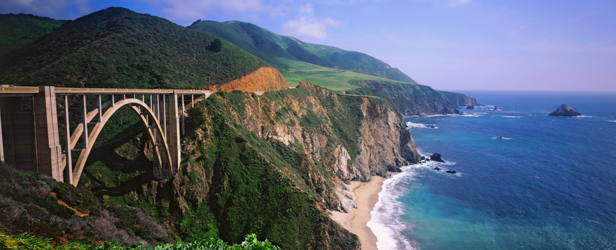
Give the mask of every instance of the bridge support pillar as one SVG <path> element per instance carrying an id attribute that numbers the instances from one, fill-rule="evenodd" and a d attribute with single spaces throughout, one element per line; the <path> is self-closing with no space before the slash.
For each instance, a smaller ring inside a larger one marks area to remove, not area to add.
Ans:
<path id="1" fill-rule="evenodd" d="M 169 97 L 167 121 L 169 125 L 169 128 L 166 135 L 168 139 L 169 149 L 172 162 L 171 163 L 171 168 L 172 174 L 175 174 L 179 168 L 181 160 L 180 130 L 179 122 L 178 97 L 177 91 L 174 91 Z"/>
<path id="2" fill-rule="evenodd" d="M 45 174 L 60 182 L 63 182 L 62 159 L 62 149 L 59 140 L 55 87 L 49 86 L 43 86 L 39 88 L 39 93 L 35 95 L 34 102 L 34 107 L 36 134 L 37 167 L 37 171 Z"/>

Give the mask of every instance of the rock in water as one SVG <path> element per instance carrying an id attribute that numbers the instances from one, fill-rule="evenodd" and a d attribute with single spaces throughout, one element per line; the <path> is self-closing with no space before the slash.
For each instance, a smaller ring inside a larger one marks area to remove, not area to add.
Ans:
<path id="1" fill-rule="evenodd" d="M 565 104 L 560 105 L 555 111 L 549 114 L 549 116 L 581 116 L 581 113 L 578 112 L 573 110 L 573 108 Z"/>
<path id="2" fill-rule="evenodd" d="M 472 110 L 470 109 L 474 109 L 476 108 L 472 105 L 468 105 L 467 107 L 466 105 L 466 109 Z"/>
<path id="3" fill-rule="evenodd" d="M 442 156 L 438 153 L 434 153 L 430 158 L 432 160 L 440 162 L 446 162 L 440 157 Z"/>

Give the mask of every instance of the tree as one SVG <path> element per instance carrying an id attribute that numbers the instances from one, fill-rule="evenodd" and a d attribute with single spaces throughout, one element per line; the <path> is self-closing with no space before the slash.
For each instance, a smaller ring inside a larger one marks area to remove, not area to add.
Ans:
<path id="1" fill-rule="evenodd" d="M 222 43 L 220 39 L 216 38 L 215 40 L 211 42 L 212 43 L 208 46 L 208 50 L 212 51 L 213 52 L 220 52 L 222 48 Z"/>

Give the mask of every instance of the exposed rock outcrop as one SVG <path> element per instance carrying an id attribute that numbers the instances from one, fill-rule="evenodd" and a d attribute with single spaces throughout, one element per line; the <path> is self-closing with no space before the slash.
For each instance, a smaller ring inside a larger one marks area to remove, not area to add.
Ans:
<path id="1" fill-rule="evenodd" d="M 577 112 L 578 111 L 573 110 L 573 108 L 565 104 L 563 104 L 560 106 L 554 111 L 549 114 L 549 116 L 581 116 L 581 113 Z"/>
<path id="2" fill-rule="evenodd" d="M 247 75 L 224 84 L 220 85 L 214 85 L 209 88 L 215 91 L 229 91 L 238 90 L 246 92 L 259 91 L 264 91 L 281 90 L 288 89 L 289 87 L 285 79 L 277 69 L 270 67 L 262 67 L 257 70 Z"/>
<path id="3" fill-rule="evenodd" d="M 433 153 L 435 154 L 431 155 L 430 159 L 434 161 L 443 162 L 445 162 L 442 158 L 440 154 L 438 153 Z"/>

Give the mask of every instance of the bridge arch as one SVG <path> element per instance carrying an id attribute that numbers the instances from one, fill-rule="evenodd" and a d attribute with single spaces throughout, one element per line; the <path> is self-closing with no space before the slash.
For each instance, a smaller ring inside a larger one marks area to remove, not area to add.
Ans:
<path id="1" fill-rule="evenodd" d="M 18 155 L 22 161 L 22 169 L 43 173 L 58 181 L 77 185 L 95 141 L 108 120 L 122 107 L 128 105 L 139 115 L 142 123 L 147 127 L 148 134 L 154 142 L 155 163 L 154 174 L 158 179 L 170 179 L 177 170 L 181 162 L 181 153 L 180 136 L 184 134 L 185 105 L 187 101 L 193 106 L 196 100 L 208 98 L 213 92 L 205 90 L 147 89 L 126 89 L 80 88 L 45 86 L 35 87 L 0 85 L 0 156 L 0 162 L 5 161 L 5 155 L 14 165 Z M 71 131 L 69 109 L 78 109 L 81 114 L 81 121 Z M 11 132 L 8 139 L 3 138 L 1 133 L 5 124 L 9 132 L 21 126 L 17 137 Z M 69 96 L 81 98 L 81 107 L 69 107 Z M 20 105 L 22 98 L 32 98 L 32 109 L 23 109 Z M 64 99 L 64 115 L 58 116 L 57 97 Z M 59 138 L 61 126 L 58 120 L 64 116 L 64 146 Z M 87 96 L 96 96 L 97 105 L 87 107 Z M 78 160 L 73 168 L 72 152 L 80 152 Z M 83 148 L 77 148 L 78 142 L 83 140 Z M 109 99 L 101 104 L 103 95 Z M 149 100 L 149 105 L 145 104 L 146 95 Z M 120 97 L 120 101 L 115 101 L 115 97 Z"/>
<path id="2" fill-rule="evenodd" d="M 116 111 L 125 106 L 130 106 L 132 110 L 138 114 L 143 125 L 146 126 L 148 133 L 155 146 L 156 156 L 155 160 L 159 167 L 163 171 L 172 171 L 171 166 L 172 161 L 170 148 L 166 138 L 162 131 L 163 131 L 160 121 L 156 117 L 152 109 L 145 103 L 141 100 L 133 98 L 129 98 L 116 102 L 103 113 L 102 117 L 102 121 L 97 123 L 89 134 L 87 147 L 82 150 L 72 172 L 72 177 L 71 184 L 77 186 L 89 155 L 95 143 L 97 138 L 108 120 L 114 115 Z M 83 126 L 78 126 L 71 137 L 79 137 Z M 76 139 L 74 143 L 70 143 L 75 145 Z M 75 146 L 71 145 L 71 149 Z M 96 111 L 92 111 L 92 112 L 97 113 Z"/>

